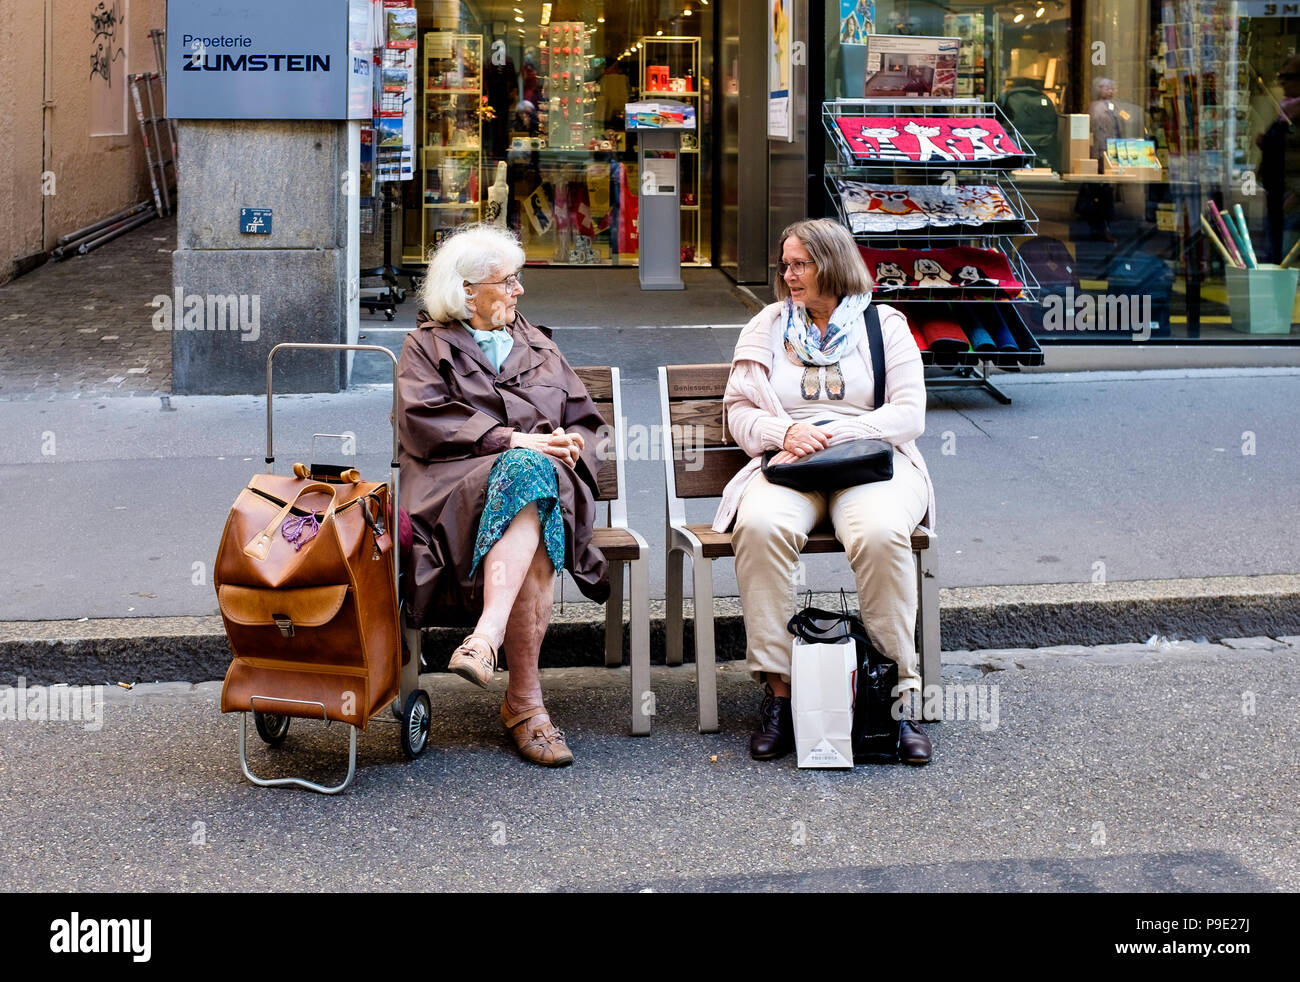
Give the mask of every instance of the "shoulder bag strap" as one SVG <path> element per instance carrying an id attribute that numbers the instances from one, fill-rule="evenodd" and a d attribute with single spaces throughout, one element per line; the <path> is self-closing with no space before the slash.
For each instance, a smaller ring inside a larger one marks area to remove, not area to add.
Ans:
<path id="1" fill-rule="evenodd" d="M 868 338 L 870 355 L 874 381 L 874 398 L 873 409 L 878 409 L 885 403 L 885 363 L 883 337 L 879 314 L 875 304 L 871 302 L 863 313 Z"/>

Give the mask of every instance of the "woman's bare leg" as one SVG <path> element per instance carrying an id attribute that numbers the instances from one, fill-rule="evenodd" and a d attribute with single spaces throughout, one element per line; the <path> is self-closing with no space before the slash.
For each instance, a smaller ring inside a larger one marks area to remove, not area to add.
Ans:
<path id="1" fill-rule="evenodd" d="M 508 621 L 505 638 L 509 661 L 508 699 L 512 707 L 519 709 L 543 705 L 538 666 L 541 644 L 551 619 L 556 573 L 544 545 L 540 545 L 534 555 Z"/>
<path id="2" fill-rule="evenodd" d="M 522 585 L 530 578 L 536 554 L 540 550 L 545 554 L 539 517 L 536 502 L 531 502 L 516 514 L 498 541 L 491 547 L 482 560 L 484 579 L 484 608 L 474 631 L 491 638 L 494 646 L 499 647 L 505 638 L 509 621 Z"/>

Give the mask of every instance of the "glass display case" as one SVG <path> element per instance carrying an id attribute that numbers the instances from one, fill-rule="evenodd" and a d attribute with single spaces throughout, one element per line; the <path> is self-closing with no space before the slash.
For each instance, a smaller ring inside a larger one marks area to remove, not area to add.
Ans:
<path id="1" fill-rule="evenodd" d="M 427 257 L 456 226 L 480 220 L 483 191 L 483 119 L 486 111 L 482 93 L 483 37 L 442 31 L 425 33 L 424 50 L 424 82 L 422 90 L 420 169 L 422 177 L 423 255 Z"/>

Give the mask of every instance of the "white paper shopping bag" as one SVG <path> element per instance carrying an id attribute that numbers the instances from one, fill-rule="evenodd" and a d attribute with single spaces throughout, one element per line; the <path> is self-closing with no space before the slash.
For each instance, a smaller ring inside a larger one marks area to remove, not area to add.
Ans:
<path id="1" fill-rule="evenodd" d="M 850 638 L 838 643 L 806 643 L 795 637 L 793 644 L 791 676 L 792 702 L 798 764 L 799 768 L 851 768 L 853 764 L 852 739 L 853 696 L 853 678 L 856 667 L 856 652 L 854 643 Z"/>

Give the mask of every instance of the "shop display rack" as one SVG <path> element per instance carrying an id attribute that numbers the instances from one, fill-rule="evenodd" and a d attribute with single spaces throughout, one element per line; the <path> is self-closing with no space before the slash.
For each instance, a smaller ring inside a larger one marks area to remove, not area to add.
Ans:
<path id="1" fill-rule="evenodd" d="M 640 37 L 641 60 L 640 99 L 651 103 L 658 99 L 677 100 L 694 104 L 698 120 L 702 116 L 700 82 L 700 38 L 687 36 L 647 36 Z M 709 265 L 702 249 L 702 235 L 700 182 L 701 166 L 699 144 L 701 130 L 697 130 L 683 135 L 680 164 L 682 229 L 681 234 L 683 265 Z"/>
<path id="2" fill-rule="evenodd" d="M 457 226 L 480 219 L 483 188 L 481 95 L 482 91 L 483 41 L 482 36 L 438 31 L 425 33 L 425 61 L 422 122 L 423 132 L 419 162 L 422 175 L 423 233 L 422 254 L 428 257 Z"/>
<path id="3" fill-rule="evenodd" d="M 924 285 L 918 276 L 904 274 L 900 285 L 878 282 L 873 292 L 881 301 L 897 307 L 912 323 L 946 309 L 935 306 L 948 303 L 959 321 L 968 316 L 979 324 L 987 314 L 1000 314 L 1018 350 L 921 351 L 923 365 L 951 372 L 946 376 L 926 379 L 930 388 L 978 387 L 1005 404 L 1011 400 L 988 379 L 992 368 L 1010 371 L 1043 364 L 1043 354 L 1031 331 L 1041 286 L 1009 240 L 1033 234 L 1039 219 L 1007 173 L 1033 162 L 1028 143 L 995 103 L 964 99 L 919 102 L 894 99 L 836 99 L 823 104 L 823 126 L 840 159 L 826 164 L 823 178 L 840 220 L 853 234 L 864 254 L 883 259 L 875 250 L 909 250 L 898 255 L 913 263 L 930 251 L 947 261 L 950 257 L 981 258 L 963 250 L 980 249 L 995 273 L 982 269 L 970 286 Z M 946 269 L 934 279 L 952 283 L 961 277 Z"/>

